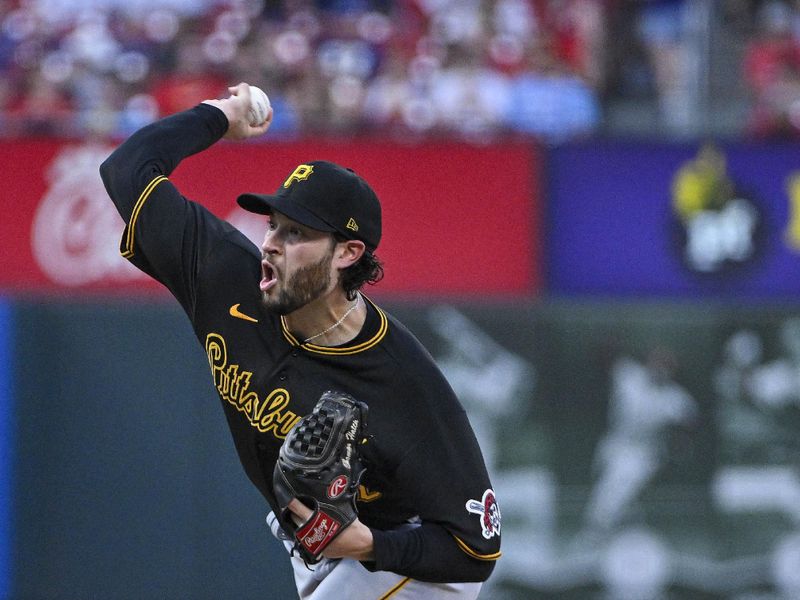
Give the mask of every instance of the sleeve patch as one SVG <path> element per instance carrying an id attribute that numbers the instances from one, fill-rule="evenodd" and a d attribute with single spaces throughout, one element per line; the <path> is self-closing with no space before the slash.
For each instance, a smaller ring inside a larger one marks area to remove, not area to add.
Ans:
<path id="1" fill-rule="evenodd" d="M 483 494 L 481 500 L 469 499 L 465 505 L 467 512 L 480 516 L 480 524 L 483 537 L 488 540 L 496 535 L 499 536 L 501 528 L 501 516 L 498 504 L 494 493 L 492 489 L 487 489 Z"/>
<path id="2" fill-rule="evenodd" d="M 499 506 L 497 502 L 496 497 L 492 489 L 486 489 L 480 500 L 476 499 L 470 499 L 465 504 L 466 511 L 479 517 L 481 532 L 484 539 L 488 540 L 496 536 L 499 537 L 501 529 L 501 516 Z M 484 561 L 494 561 L 501 557 L 500 551 L 490 554 L 481 554 L 477 552 L 459 537 L 454 536 L 459 548 L 468 555 L 473 558 Z"/>

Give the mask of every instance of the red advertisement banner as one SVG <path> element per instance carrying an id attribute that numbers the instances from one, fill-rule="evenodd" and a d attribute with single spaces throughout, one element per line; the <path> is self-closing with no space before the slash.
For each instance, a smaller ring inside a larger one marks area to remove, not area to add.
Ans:
<path id="1" fill-rule="evenodd" d="M 258 244 L 263 232 L 263 219 L 238 209 L 234 198 L 243 191 L 273 192 L 298 163 L 324 158 L 351 167 L 368 180 L 382 200 L 384 233 L 377 255 L 384 261 L 386 276 L 370 293 L 375 295 L 492 298 L 530 296 L 541 287 L 539 228 L 539 158 L 535 147 L 523 143 L 471 146 L 454 143 L 401 144 L 373 141 L 344 142 L 288 142 L 241 145 L 223 142 L 183 162 L 171 177 L 184 195 L 207 206 L 212 212 L 234 224 Z M 0 230 L 6 251 L 0 255 L 0 288 L 8 292 L 84 293 L 157 293 L 162 289 L 127 263 L 118 252 L 123 223 L 107 196 L 98 173 L 98 166 L 113 149 L 113 145 L 39 140 L 0 143 L 0 159 L 8 175 L 2 193 L 4 210 Z"/>

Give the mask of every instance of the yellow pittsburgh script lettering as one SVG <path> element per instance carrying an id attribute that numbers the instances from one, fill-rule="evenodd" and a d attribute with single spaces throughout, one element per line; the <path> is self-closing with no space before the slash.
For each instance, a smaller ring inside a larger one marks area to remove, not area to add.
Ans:
<path id="1" fill-rule="evenodd" d="M 226 343 L 222 336 L 211 332 L 206 339 L 205 348 L 216 389 L 222 399 L 232 405 L 247 418 L 249 423 L 260 431 L 272 433 L 276 438 L 283 439 L 300 418 L 297 414 L 288 409 L 290 398 L 289 392 L 282 388 L 275 389 L 262 401 L 255 392 L 249 390 L 252 372 L 241 370 L 239 364 L 229 364 Z"/>
<path id="2" fill-rule="evenodd" d="M 272 432 L 277 438 L 284 438 L 299 419 L 299 417 L 292 412 L 285 409 L 289 402 L 289 395 L 287 391 L 281 388 L 273 390 L 261 405 L 260 409 L 256 415 L 254 421 L 260 430 L 266 432 Z"/>

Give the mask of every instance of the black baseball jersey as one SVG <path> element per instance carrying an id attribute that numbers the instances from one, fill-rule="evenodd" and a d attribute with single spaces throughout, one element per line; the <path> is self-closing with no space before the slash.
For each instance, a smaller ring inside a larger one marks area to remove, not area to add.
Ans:
<path id="1" fill-rule="evenodd" d="M 201 105 L 143 128 L 120 146 L 101 166 L 101 174 L 109 194 L 126 223 L 120 250 L 133 264 L 165 285 L 183 306 L 206 353 L 214 385 L 219 396 L 244 470 L 275 511 L 272 473 L 283 439 L 301 416 L 309 413 L 323 392 L 330 389 L 345 391 L 369 405 L 368 428 L 373 437 L 365 449 L 369 468 L 363 480 L 358 500 L 359 518 L 373 530 L 376 561 L 366 568 L 391 571 L 424 581 L 485 581 L 500 553 L 500 515 L 479 447 L 460 403 L 428 352 L 403 325 L 367 298 L 368 315 L 359 336 L 342 346 L 328 347 L 301 342 L 281 317 L 266 311 L 260 302 L 261 251 L 234 227 L 182 196 L 167 178 L 181 160 L 212 145 L 224 135 L 228 121 L 218 108 Z M 394 529 L 410 520 L 422 522 L 421 527 Z"/>

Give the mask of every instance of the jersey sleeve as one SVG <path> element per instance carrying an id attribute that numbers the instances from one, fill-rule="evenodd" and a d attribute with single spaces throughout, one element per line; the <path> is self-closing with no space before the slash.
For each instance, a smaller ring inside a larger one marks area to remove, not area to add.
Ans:
<path id="1" fill-rule="evenodd" d="M 233 228 L 213 215 L 203 207 L 184 198 L 168 178 L 171 173 L 184 158 L 205 149 L 220 139 L 227 129 L 227 119 L 217 108 L 202 104 L 190 110 L 165 118 L 138 131 L 115 150 L 101 166 L 100 173 L 109 195 L 126 224 L 119 247 L 122 256 L 146 273 L 165 285 L 188 311 L 192 309 L 196 281 L 203 256 L 208 253 L 217 239 L 230 233 Z"/>
<path id="2" fill-rule="evenodd" d="M 388 531 L 373 531 L 377 569 L 387 570 L 421 580 L 441 582 L 480 581 L 487 579 L 500 555 L 500 510 L 476 438 L 461 406 L 449 393 L 445 398 L 445 410 L 432 411 L 422 419 L 420 428 L 423 434 L 405 456 L 396 471 L 394 479 L 411 505 L 419 510 L 420 527 Z"/>

